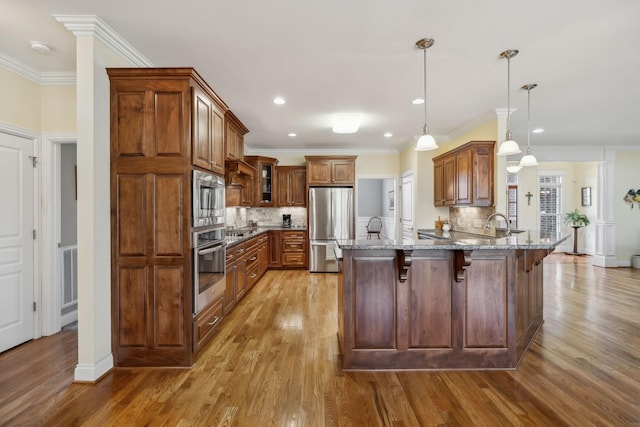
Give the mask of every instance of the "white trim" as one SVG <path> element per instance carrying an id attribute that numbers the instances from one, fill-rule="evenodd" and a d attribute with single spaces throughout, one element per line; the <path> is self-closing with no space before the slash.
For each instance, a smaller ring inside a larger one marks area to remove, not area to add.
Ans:
<path id="1" fill-rule="evenodd" d="M 372 154 L 399 154 L 399 150 L 395 149 L 386 149 L 388 148 L 380 149 L 268 149 L 252 148 L 246 145 L 245 146 L 245 155 L 256 155 L 263 154 L 271 157 L 276 154 L 291 154 L 314 155 L 349 155 Z"/>
<path id="2" fill-rule="evenodd" d="M 452 140 L 462 136 L 467 133 L 477 128 L 497 119 L 498 115 L 498 110 L 501 110 L 500 114 L 503 114 L 506 118 L 506 108 L 502 109 L 496 109 L 495 111 L 491 111 L 481 115 L 476 118 L 469 121 L 463 124 L 463 125 L 456 129 L 447 136 L 448 140 Z M 511 111 L 514 112 L 518 109 L 512 107 Z"/>
<path id="3" fill-rule="evenodd" d="M 75 72 L 46 72 L 40 73 L 35 69 L 5 54 L 0 53 L 0 68 L 3 68 L 17 75 L 41 85 L 76 85 L 76 77 Z"/>
<path id="4" fill-rule="evenodd" d="M 153 63 L 149 60 L 123 38 L 99 17 L 94 15 L 52 15 L 56 20 L 62 24 L 77 37 L 84 36 L 92 36 L 104 43 L 115 52 L 128 61 L 134 66 L 141 67 L 152 67 Z"/>
<path id="5" fill-rule="evenodd" d="M 91 365 L 87 364 L 77 364 L 74 373 L 74 381 L 79 382 L 95 382 L 112 369 L 114 368 L 113 357 L 112 353 L 109 354 L 96 363 Z"/>
<path id="6" fill-rule="evenodd" d="M 43 189 L 42 202 L 42 230 L 47 232 L 41 233 L 42 247 L 42 269 L 43 273 L 42 294 L 42 319 L 43 335 L 51 335 L 61 331 L 61 302 L 60 265 L 57 245 L 60 240 L 60 165 L 60 145 L 66 143 L 77 143 L 75 132 L 62 134 L 45 134 L 42 139 L 41 174 L 41 184 Z"/>

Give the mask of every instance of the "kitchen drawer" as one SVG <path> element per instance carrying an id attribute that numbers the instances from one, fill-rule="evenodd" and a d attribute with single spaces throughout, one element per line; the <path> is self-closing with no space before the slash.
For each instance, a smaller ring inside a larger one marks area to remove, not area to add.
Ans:
<path id="1" fill-rule="evenodd" d="M 306 232 L 304 231 L 284 231 L 283 234 L 283 238 L 284 240 L 291 239 L 299 239 L 304 240 L 306 237 Z"/>
<path id="2" fill-rule="evenodd" d="M 258 260 L 258 247 L 254 247 L 249 252 L 249 249 L 246 253 L 246 266 L 247 270 L 250 268 L 255 264 L 257 264 Z"/>
<path id="3" fill-rule="evenodd" d="M 250 268 L 248 264 L 246 273 L 247 275 L 247 280 L 248 288 L 250 288 L 258 281 L 260 277 L 259 271 L 259 266 L 257 262 L 255 262 L 250 266 Z"/>
<path id="4" fill-rule="evenodd" d="M 295 241 L 289 240 L 284 240 L 283 243 L 283 252 L 287 253 L 288 252 L 303 252 L 305 247 L 305 242 L 303 241 L 293 240 Z"/>
<path id="5" fill-rule="evenodd" d="M 240 243 L 227 248 L 226 253 L 226 261 L 227 265 L 235 261 L 243 256 L 246 251 L 245 243 Z"/>
<path id="6" fill-rule="evenodd" d="M 219 298 L 208 307 L 198 314 L 194 320 L 194 333 L 193 348 L 194 352 L 199 351 L 212 337 L 221 325 L 223 317 L 223 302 L 224 298 Z"/>
<path id="7" fill-rule="evenodd" d="M 290 266 L 305 266 L 305 253 L 301 252 L 289 253 L 286 252 L 282 254 L 283 265 Z"/>

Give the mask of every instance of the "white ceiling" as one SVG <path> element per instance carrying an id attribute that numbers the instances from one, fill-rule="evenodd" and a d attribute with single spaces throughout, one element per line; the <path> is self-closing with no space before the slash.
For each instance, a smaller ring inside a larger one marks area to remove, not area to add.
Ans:
<path id="1" fill-rule="evenodd" d="M 519 109 L 511 118 L 511 129 L 520 146 L 526 145 L 527 99 L 523 84 L 536 82 L 539 87 L 531 92 L 531 126 L 545 128 L 545 133 L 532 135 L 532 146 L 611 145 L 640 145 L 640 0 L 541 0 L 536 2 L 517 0 L 408 0 L 396 2 L 385 0 L 233 0 L 160 0 L 0 0 L 0 53 L 41 73 L 75 71 L 75 38 L 52 15 L 97 15 L 157 67 L 194 66 L 250 130 L 244 141 L 253 149 L 397 149 L 405 146 L 423 129 L 423 106 L 410 103 L 423 94 L 423 53 L 414 43 L 423 37 L 435 38 L 435 44 L 427 52 L 429 126 L 437 140 L 446 141 L 468 127 L 495 117 L 495 108 L 507 108 L 507 62 L 498 55 L 505 49 L 518 49 L 521 53 L 511 60 L 511 106 Z M 358 134 L 333 135 L 330 128 L 332 113 L 361 112 L 365 118 Z M 39 40 L 52 45 L 53 53 L 46 56 L 31 51 L 29 40 Z M 275 106 L 271 100 L 278 95 L 288 100 L 284 106 Z M 393 132 L 393 138 L 383 138 L 384 132 Z M 297 138 L 286 136 L 295 131 Z"/>

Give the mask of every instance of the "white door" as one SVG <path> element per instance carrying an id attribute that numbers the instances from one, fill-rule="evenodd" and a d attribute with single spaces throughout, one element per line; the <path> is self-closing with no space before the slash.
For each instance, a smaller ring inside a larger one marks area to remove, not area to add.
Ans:
<path id="1" fill-rule="evenodd" d="M 410 239 L 414 238 L 414 222 L 413 218 L 414 214 L 413 197 L 413 174 L 409 174 L 402 176 L 401 187 L 401 200 L 402 206 L 401 217 L 402 239 Z"/>
<path id="2" fill-rule="evenodd" d="M 32 339 L 34 335 L 33 294 L 34 290 L 33 239 L 33 166 L 30 158 L 33 154 L 33 141 L 0 132 L 0 352 Z"/>

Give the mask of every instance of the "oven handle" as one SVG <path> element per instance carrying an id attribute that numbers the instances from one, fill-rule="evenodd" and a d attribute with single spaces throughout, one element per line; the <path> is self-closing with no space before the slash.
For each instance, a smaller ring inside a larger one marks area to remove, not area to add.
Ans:
<path id="1" fill-rule="evenodd" d="M 205 255 L 214 252 L 218 250 L 226 245 L 226 242 L 222 242 L 207 248 L 198 251 L 198 255 Z"/>

